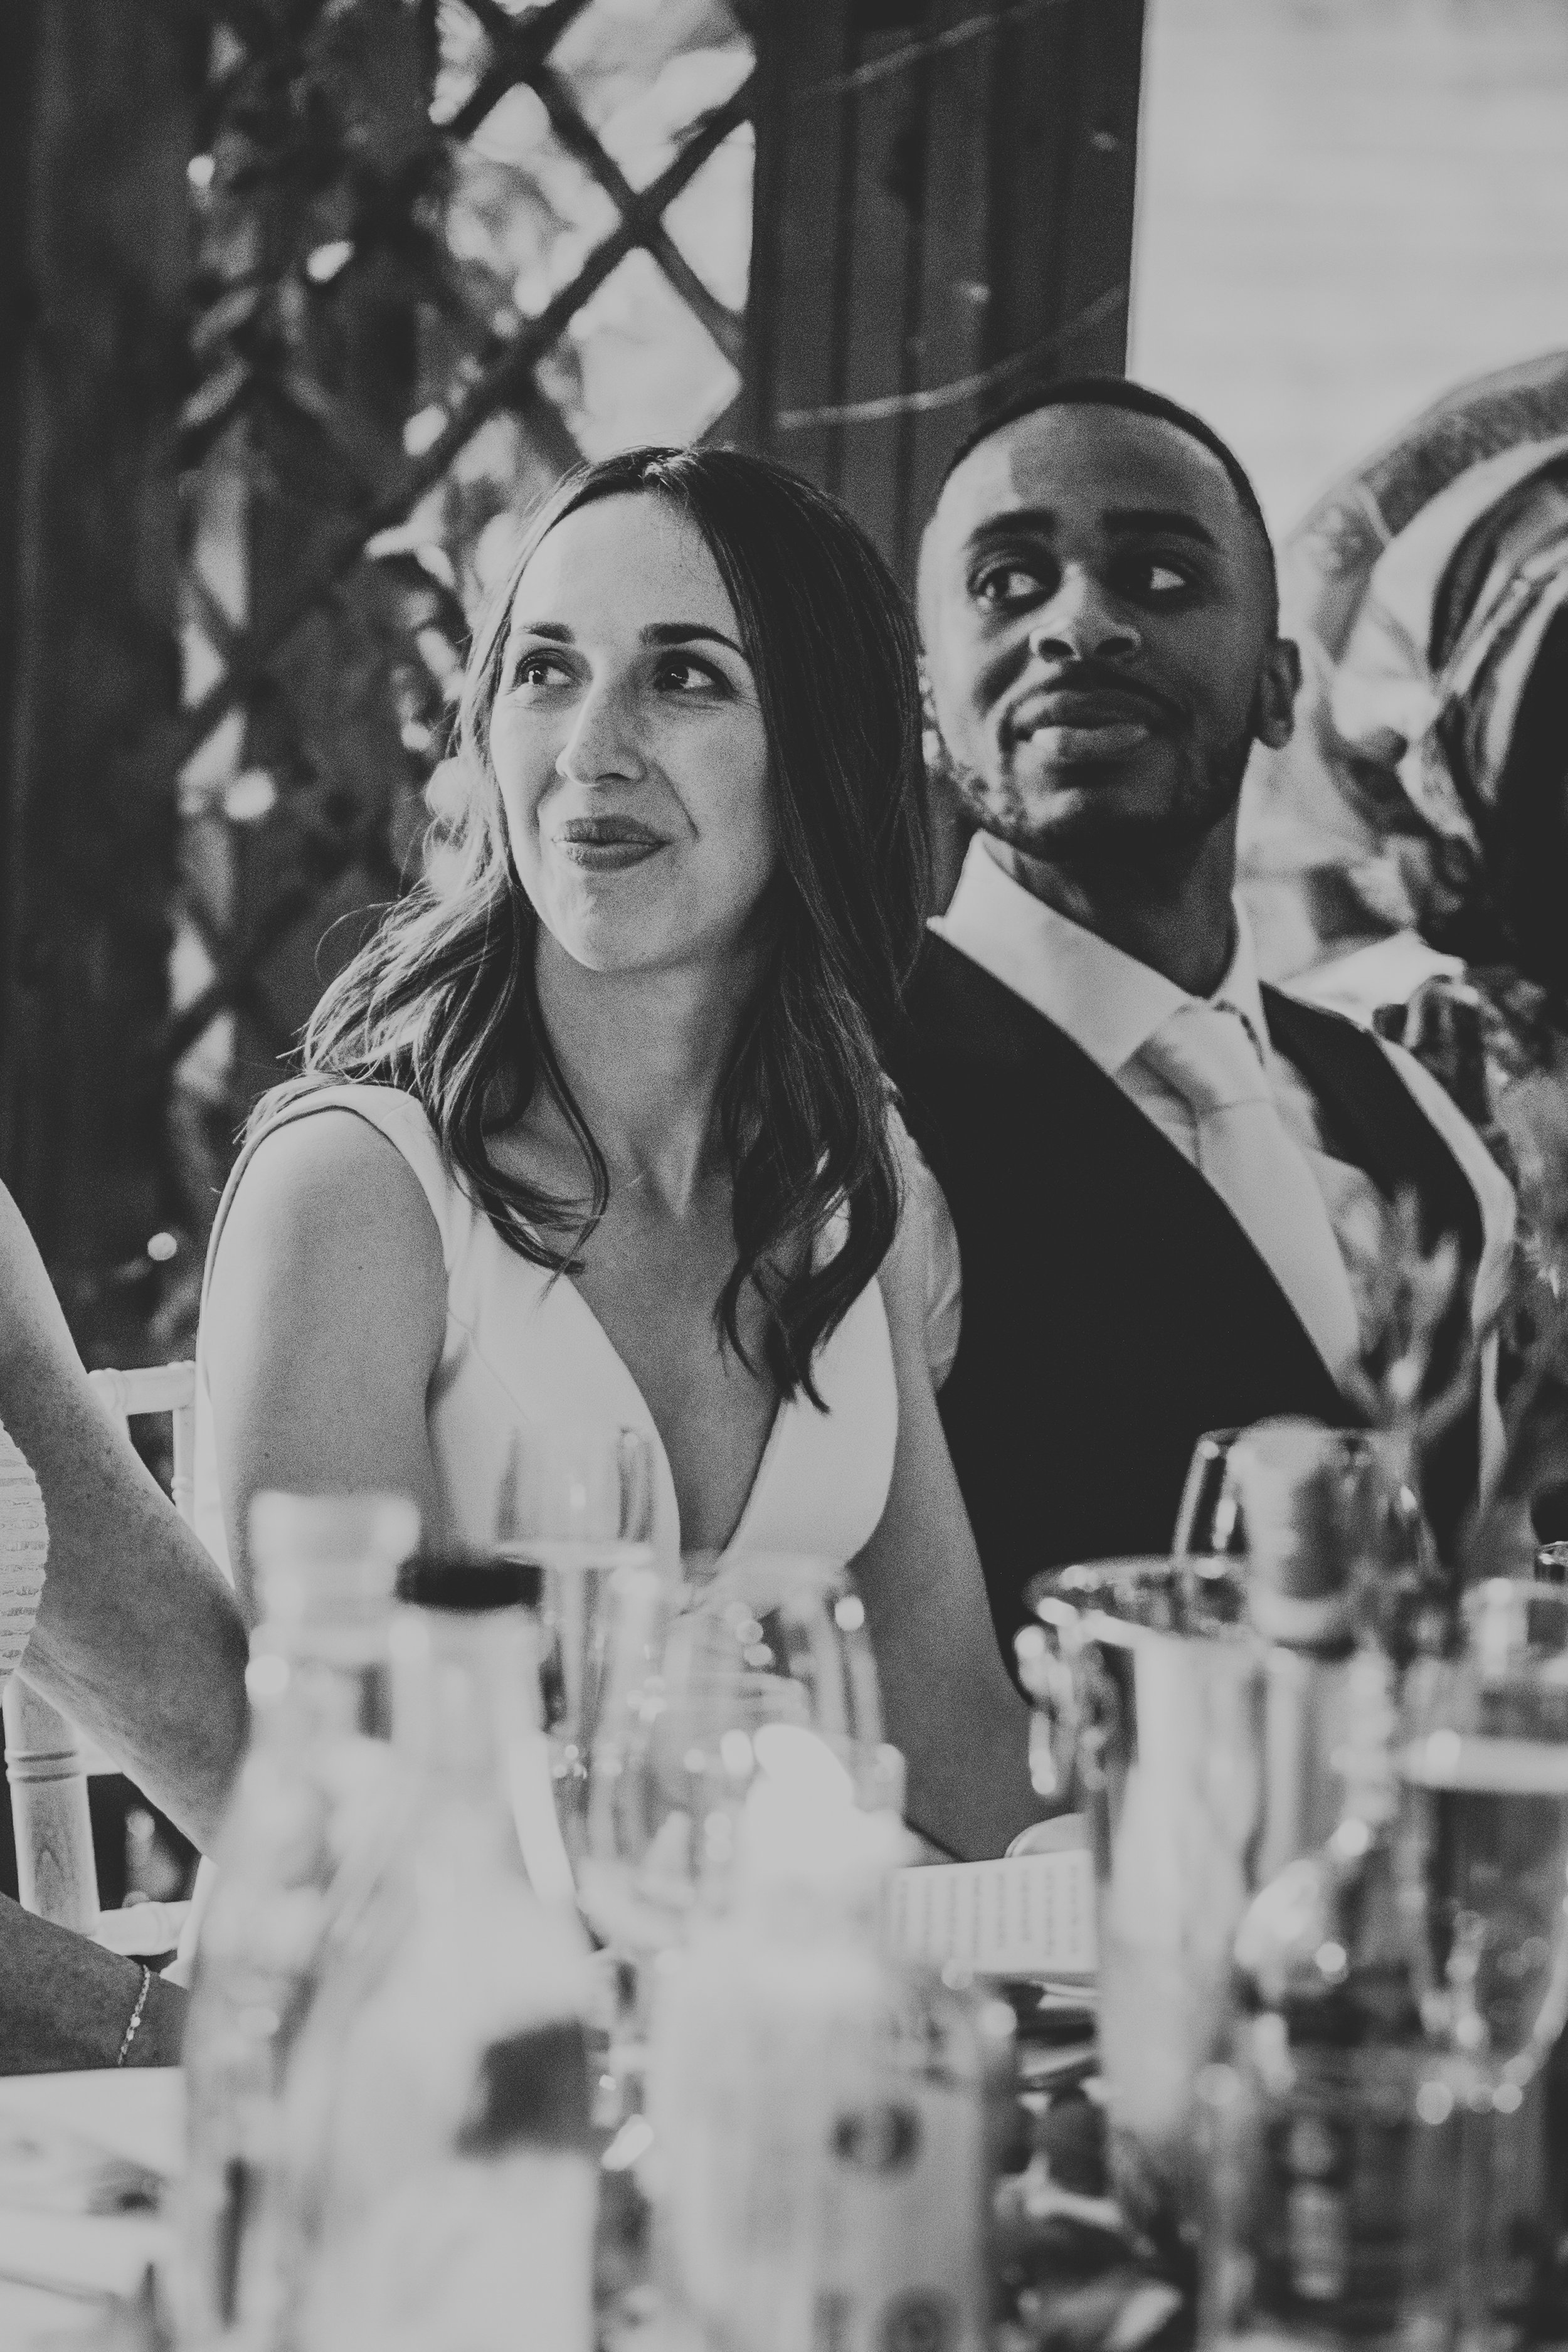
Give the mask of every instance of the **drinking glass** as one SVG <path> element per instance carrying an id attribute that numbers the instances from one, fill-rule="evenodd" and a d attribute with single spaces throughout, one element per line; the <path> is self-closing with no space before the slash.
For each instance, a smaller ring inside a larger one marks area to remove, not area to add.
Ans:
<path id="1" fill-rule="evenodd" d="M 1568 1589 L 1499 1578 L 1480 1584 L 1465 1597 L 1465 1654 L 1426 1700 L 1425 1723 L 1401 1756 L 1401 1773 L 1412 1798 L 1404 1859 L 1413 1916 L 1418 1919 L 1423 2004 L 1426 2025 L 1489 2094 L 1530 2081 L 1568 2020 Z"/>
<path id="2" fill-rule="evenodd" d="M 1457 2149 L 1448 2331 L 1460 2346 L 1497 2347 L 1527 2329 L 1552 2256 L 1545 2216 L 1543 2107 L 1539 2076 L 1568 2019 L 1568 1589 L 1503 1578 L 1476 1586 L 1464 1601 L 1466 1643 L 1460 1659 L 1423 1692 L 1423 1720 L 1400 1759 L 1408 1800 L 1402 1857 L 1426 2030 L 1444 2055 L 1422 2096 L 1451 2114 Z"/>
<path id="3" fill-rule="evenodd" d="M 567 1855 L 575 1874 L 584 1844 L 589 1756 L 603 1699 L 607 1636 L 605 1604 L 612 1579 L 623 1568 L 650 1564 L 654 1470 L 652 1444 L 643 1433 L 611 1423 L 532 1428 L 519 1435 L 498 1515 L 503 1552 L 538 1564 L 542 1572 L 541 1679 L 557 1812 Z"/>
<path id="4" fill-rule="evenodd" d="M 706 1565 L 705 1580 L 673 1587 L 647 1567 L 621 1569 L 611 1580 L 604 1618 L 606 1643 L 597 1732 L 590 1753 L 585 1839 L 577 1876 L 582 1909 L 597 1936 L 631 1965 L 641 1987 L 654 1964 L 682 1944 L 694 1914 L 727 1906 L 741 1809 L 757 1775 L 828 1789 L 865 1809 L 902 1810 L 903 1759 L 883 1740 L 879 1697 L 863 1606 L 837 1565 L 792 1555 L 755 1555 Z M 623 2046 L 617 2062 L 623 2075 L 634 2070 L 636 2054 Z M 641 1996 L 631 2034 L 640 2040 Z"/>
<path id="5" fill-rule="evenodd" d="M 1376 1574 L 1356 1599 L 1366 1625 L 1392 1655 L 1404 1660 L 1417 1647 L 1426 1621 L 1445 1604 L 1446 1588 L 1404 1445 L 1394 1432 L 1310 1429 L 1310 1449 L 1337 1500 L 1335 1507 L 1360 1525 L 1356 1548 Z M 1247 1455 L 1254 1440 L 1268 1444 L 1267 1426 L 1207 1432 L 1196 1442 L 1172 1536 L 1172 1557 L 1180 1563 L 1184 1599 L 1206 1616 L 1234 1614 L 1243 1604 L 1247 1561 L 1257 1529 L 1248 1527 L 1248 1509 L 1257 1506 L 1257 1488 L 1248 1497 Z"/>
<path id="6" fill-rule="evenodd" d="M 1238 1496 L 1229 1475 L 1230 1452 L 1243 1431 L 1235 1428 L 1205 1433 L 1195 1444 L 1181 1498 L 1170 1547 L 1174 1558 L 1223 1558 L 1243 1555 L 1246 1549 Z"/>

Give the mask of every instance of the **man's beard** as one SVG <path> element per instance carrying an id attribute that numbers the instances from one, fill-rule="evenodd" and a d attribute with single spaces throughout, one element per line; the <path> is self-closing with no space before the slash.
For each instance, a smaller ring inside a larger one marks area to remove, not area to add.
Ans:
<path id="1" fill-rule="evenodd" d="M 984 833 L 1046 864 L 1068 866 L 1089 864 L 1156 868 L 1196 847 L 1236 807 L 1252 746 L 1249 731 L 1205 763 L 1186 741 L 1178 746 L 1173 788 L 1158 809 L 1130 809 L 1112 793 L 1088 793 L 1058 810 L 1040 810 L 1028 788 L 1010 777 L 994 783 L 953 763 L 950 771 L 959 799 Z"/>

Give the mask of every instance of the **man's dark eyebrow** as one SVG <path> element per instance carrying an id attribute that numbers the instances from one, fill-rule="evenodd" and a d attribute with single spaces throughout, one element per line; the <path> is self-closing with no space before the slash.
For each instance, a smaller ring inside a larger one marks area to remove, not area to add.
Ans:
<path id="1" fill-rule="evenodd" d="M 968 534 L 964 543 L 966 550 L 974 550 L 994 540 L 1003 539 L 1017 531 L 1036 530 L 1048 531 L 1056 526 L 1057 518 L 1053 510 L 1034 507 L 1018 507 L 982 518 Z"/>
<path id="2" fill-rule="evenodd" d="M 693 623 L 672 622 L 648 625 L 641 632 L 642 642 L 654 646 L 677 646 L 700 640 L 711 641 L 724 646 L 743 660 L 747 658 L 742 648 L 723 633 L 707 625 Z"/>
<path id="3" fill-rule="evenodd" d="M 1194 516 L 1182 509 L 1133 509 L 1107 510 L 1102 520 L 1107 529 L 1120 533 L 1159 532 L 1185 538 L 1209 548 L 1215 546 L 1212 533 Z"/>

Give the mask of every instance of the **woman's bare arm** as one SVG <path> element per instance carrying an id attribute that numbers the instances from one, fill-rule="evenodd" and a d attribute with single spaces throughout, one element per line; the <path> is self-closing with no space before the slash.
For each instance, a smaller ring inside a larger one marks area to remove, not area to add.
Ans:
<path id="1" fill-rule="evenodd" d="M 994 1856 L 1043 1811 L 1028 1780 L 1028 1710 L 1004 1667 L 994 1633 L 981 1566 L 942 1427 L 925 1351 L 925 1250 L 918 1224 L 907 1221 L 880 1276 L 889 1318 L 899 1390 L 899 1431 L 891 1490 L 880 1524 L 854 1565 L 879 1669 L 888 1736 L 905 1754 L 909 1776 L 907 1809 L 910 1823 L 960 1859 Z"/>
<path id="2" fill-rule="evenodd" d="M 306 1494 L 383 1490 L 411 1496 L 429 1533 L 443 1534 L 426 1417 L 427 1391 L 441 1353 L 446 1326 L 446 1281 L 438 1230 L 419 1183 L 394 1146 L 354 1113 L 333 1108 L 285 1126 L 260 1145 L 235 1195 L 219 1243 L 204 1314 L 204 1346 L 230 1554 L 243 1595 L 249 1596 L 246 1527 L 251 1496 L 268 1487 Z"/>
<path id="3" fill-rule="evenodd" d="M 32 1239 L 10 1196 L 0 1189 L 0 1417 L 38 1477 L 48 1523 L 49 1551 L 39 1613 L 25 1659 L 25 1678 L 94 1736 L 156 1803 L 205 1848 L 221 1820 L 245 1731 L 244 1635 L 235 1602 L 216 1569 L 94 1396 Z"/>

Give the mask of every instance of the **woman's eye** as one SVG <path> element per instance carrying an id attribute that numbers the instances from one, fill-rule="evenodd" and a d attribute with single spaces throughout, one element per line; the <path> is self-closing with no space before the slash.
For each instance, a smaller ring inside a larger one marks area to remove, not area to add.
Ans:
<path id="1" fill-rule="evenodd" d="M 513 673 L 512 688 L 539 688 L 560 682 L 562 675 L 561 664 L 552 656 L 542 655 L 527 655 L 519 661 Z"/>
<path id="2" fill-rule="evenodd" d="M 660 666 L 656 677 L 659 685 L 681 693 L 713 689 L 722 683 L 717 673 L 705 664 L 682 656 L 666 660 Z"/>

